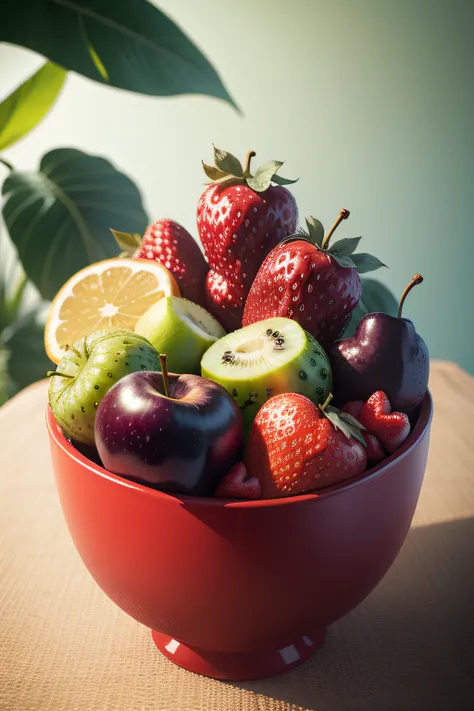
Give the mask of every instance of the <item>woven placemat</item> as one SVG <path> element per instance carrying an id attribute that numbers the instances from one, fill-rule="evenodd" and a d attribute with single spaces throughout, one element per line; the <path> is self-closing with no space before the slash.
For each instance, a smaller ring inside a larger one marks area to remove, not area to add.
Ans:
<path id="1" fill-rule="evenodd" d="M 47 383 L 42 382 L 29 388 L 0 409 L 0 442 L 2 457 L 0 485 L 0 711 L 385 711 L 462 711 L 474 708 L 474 464 L 472 453 L 474 410 L 474 379 L 452 363 L 433 362 L 431 384 L 435 409 L 428 469 L 413 527 L 398 559 L 381 584 L 362 605 L 330 629 L 325 645 L 306 663 L 285 675 L 251 683 L 221 683 L 184 671 L 162 657 L 152 643 L 150 632 L 118 609 L 96 585 L 79 559 L 64 523 L 54 485 L 44 422 Z"/>

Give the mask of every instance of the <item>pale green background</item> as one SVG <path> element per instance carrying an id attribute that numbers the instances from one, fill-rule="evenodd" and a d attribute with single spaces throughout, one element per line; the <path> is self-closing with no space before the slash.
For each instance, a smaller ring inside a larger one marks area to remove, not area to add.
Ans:
<path id="1" fill-rule="evenodd" d="M 341 235 L 363 235 L 364 250 L 375 253 L 392 268 L 378 273 L 398 295 L 416 270 L 422 273 L 427 281 L 411 295 L 406 311 L 426 340 L 433 356 L 453 360 L 474 373 L 474 343 L 472 330 L 474 183 L 473 140 L 474 116 L 473 37 L 474 1 L 398 0 L 219 0 L 164 0 L 158 4 L 182 26 L 214 62 L 245 115 L 241 118 L 225 103 L 197 97 L 157 99 L 106 89 L 82 78 L 71 75 L 54 110 L 35 132 L 4 154 L 20 169 L 35 168 L 41 155 L 53 147 L 73 146 L 109 157 L 140 184 L 151 217 L 171 216 L 195 233 L 195 206 L 202 188 L 201 157 L 210 160 L 212 142 L 241 156 L 252 147 L 262 160 L 286 160 L 284 175 L 301 177 L 294 189 L 301 215 L 314 214 L 328 226 L 342 206 L 351 209 L 351 217 L 341 230 Z M 41 62 L 23 50 L 0 45 L 0 98 Z"/>

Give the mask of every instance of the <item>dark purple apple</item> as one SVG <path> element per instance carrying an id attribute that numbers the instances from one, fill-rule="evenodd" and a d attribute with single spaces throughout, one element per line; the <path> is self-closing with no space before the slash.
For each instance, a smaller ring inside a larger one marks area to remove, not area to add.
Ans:
<path id="1" fill-rule="evenodd" d="M 166 364 L 162 361 L 163 373 L 146 371 L 132 373 L 119 380 L 104 397 L 98 408 L 94 430 L 96 445 L 105 468 L 114 473 L 167 492 L 201 496 L 211 495 L 223 476 L 237 460 L 241 452 L 243 437 L 242 414 L 234 400 L 223 387 L 201 376 L 166 374 Z"/>
<path id="2" fill-rule="evenodd" d="M 350 400 L 367 400 L 376 390 L 384 390 L 394 410 L 405 412 L 410 412 L 421 402 L 427 390 L 429 374 L 429 355 L 428 348 L 411 321 L 402 317 L 402 309 L 406 296 L 413 287 L 423 281 L 422 275 L 416 274 L 403 293 L 400 303 L 397 317 L 382 313 L 370 313 L 363 317 L 359 323 L 354 337 L 336 342 L 329 352 L 333 376 L 335 401 L 339 406 Z"/>

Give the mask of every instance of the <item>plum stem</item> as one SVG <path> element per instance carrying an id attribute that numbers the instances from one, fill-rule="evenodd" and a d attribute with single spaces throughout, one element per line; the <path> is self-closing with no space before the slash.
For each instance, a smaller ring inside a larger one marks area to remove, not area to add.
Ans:
<path id="1" fill-rule="evenodd" d="M 348 218 L 350 214 L 350 211 L 346 209 L 341 209 L 338 216 L 336 220 L 324 238 L 320 248 L 324 250 L 327 246 L 332 235 L 342 221 Z"/>
<path id="2" fill-rule="evenodd" d="M 324 403 L 322 404 L 324 405 L 320 405 L 320 409 L 324 412 L 326 408 L 329 404 L 333 398 L 333 394 L 331 393 L 330 392 Z"/>
<path id="3" fill-rule="evenodd" d="M 161 365 L 161 371 L 165 394 L 166 397 L 169 397 L 169 384 L 167 367 L 166 362 L 167 358 L 166 354 L 159 354 L 159 357 Z"/>
<path id="4" fill-rule="evenodd" d="M 398 309 L 397 318 L 401 318 L 403 306 L 406 298 L 409 293 L 413 288 L 415 286 L 423 282 L 423 277 L 419 274 L 415 274 L 410 282 L 405 289 L 402 295 L 400 300 Z"/>
<path id="5" fill-rule="evenodd" d="M 255 151 L 251 150 L 252 151 L 248 151 L 248 152 L 245 159 L 244 171 L 244 175 L 249 176 L 250 176 L 250 165 L 252 157 L 255 157 L 256 155 Z"/>

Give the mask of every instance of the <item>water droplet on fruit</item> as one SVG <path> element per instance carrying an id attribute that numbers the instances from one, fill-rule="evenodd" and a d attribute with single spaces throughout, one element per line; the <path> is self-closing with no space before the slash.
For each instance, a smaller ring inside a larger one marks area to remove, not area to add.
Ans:
<path id="1" fill-rule="evenodd" d="M 299 375 L 300 379 L 305 380 L 307 380 L 307 375 L 305 371 L 300 371 Z"/>
<path id="2" fill-rule="evenodd" d="M 99 390 L 99 385 L 95 384 L 97 385 L 94 385 L 94 389 Z"/>
<path id="3" fill-rule="evenodd" d="M 321 397 L 324 395 L 324 390 L 323 388 L 319 386 L 316 390 L 317 395 Z"/>
<path id="4" fill-rule="evenodd" d="M 85 412 L 85 407 L 83 406 L 81 406 L 81 410 L 84 414 Z"/>

